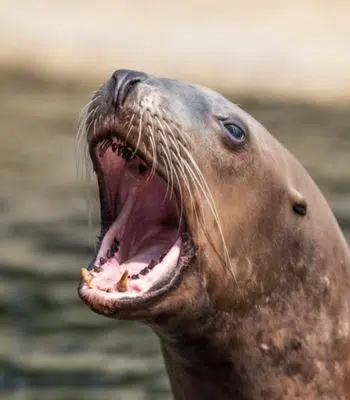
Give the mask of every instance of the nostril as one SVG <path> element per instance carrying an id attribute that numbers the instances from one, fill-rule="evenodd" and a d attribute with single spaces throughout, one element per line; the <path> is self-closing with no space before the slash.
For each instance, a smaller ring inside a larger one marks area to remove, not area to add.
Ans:
<path id="1" fill-rule="evenodd" d="M 116 104 L 119 107 L 123 107 L 125 101 L 129 94 L 137 83 L 141 82 L 143 80 L 140 78 L 133 78 L 130 80 L 126 81 L 116 94 L 117 95 Z"/>
<path id="2" fill-rule="evenodd" d="M 141 72 L 136 71 L 124 70 L 118 70 L 113 74 L 112 78 L 114 85 L 114 92 L 112 96 L 112 101 L 114 106 L 119 107 L 123 107 L 128 96 L 137 84 L 146 79 L 147 75 Z"/>

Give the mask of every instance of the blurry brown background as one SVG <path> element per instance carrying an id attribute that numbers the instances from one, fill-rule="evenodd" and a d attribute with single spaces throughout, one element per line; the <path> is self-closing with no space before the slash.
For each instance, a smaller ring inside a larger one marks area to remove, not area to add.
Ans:
<path id="1" fill-rule="evenodd" d="M 79 268 L 89 262 L 97 229 L 98 212 L 93 213 L 92 228 L 88 222 L 87 200 L 90 185 L 77 177 L 74 147 L 79 112 L 91 92 L 117 68 L 130 68 L 208 85 L 222 92 L 255 116 L 301 160 L 326 195 L 346 235 L 350 239 L 350 97 L 350 3 L 346 0 L 294 0 L 248 0 L 240 2 L 231 0 L 149 1 L 32 0 L 24 1 L 0 0 L 0 180 L 0 313 L 0 397 L 6 399 L 171 399 L 157 341 L 147 329 L 137 324 L 109 320 L 93 314 L 78 300 L 76 289 L 79 278 Z"/>

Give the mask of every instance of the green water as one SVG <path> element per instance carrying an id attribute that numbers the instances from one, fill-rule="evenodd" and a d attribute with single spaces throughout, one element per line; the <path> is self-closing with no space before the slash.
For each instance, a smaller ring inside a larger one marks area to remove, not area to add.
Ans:
<path id="1" fill-rule="evenodd" d="M 76 178 L 74 143 L 78 112 L 94 87 L 84 82 L 53 82 L 28 74 L 2 71 L 0 75 L 0 112 L 1 128 L 0 167 L 1 188 L 0 193 L 0 310 L 1 314 L 0 341 L 0 397 L 6 399 L 155 399 L 170 400 L 169 388 L 157 342 L 151 332 L 140 324 L 113 321 L 94 314 L 79 300 L 76 292 L 80 267 L 87 264 L 92 254 L 93 236 L 97 229 L 96 222 L 89 229 L 86 202 L 88 187 L 83 181 Z M 350 107 L 321 107 L 231 96 L 265 125 L 302 161 L 328 198 L 348 239 L 350 234 Z"/>

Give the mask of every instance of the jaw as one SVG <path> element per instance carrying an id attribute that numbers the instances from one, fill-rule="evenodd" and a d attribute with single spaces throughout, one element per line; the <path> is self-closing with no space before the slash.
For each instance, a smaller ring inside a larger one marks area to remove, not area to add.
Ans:
<path id="1" fill-rule="evenodd" d="M 115 316 L 128 310 L 139 310 L 159 300 L 177 287 L 181 280 L 185 268 L 194 260 L 194 250 L 191 238 L 188 232 L 184 213 L 181 210 L 176 192 L 152 166 L 152 159 L 148 162 L 146 157 L 139 151 L 137 152 L 115 134 L 109 133 L 89 148 L 99 185 L 101 209 L 101 233 L 96 254 L 88 269 L 81 269 L 82 279 L 79 289 L 79 295 L 94 311 L 110 316 Z"/>

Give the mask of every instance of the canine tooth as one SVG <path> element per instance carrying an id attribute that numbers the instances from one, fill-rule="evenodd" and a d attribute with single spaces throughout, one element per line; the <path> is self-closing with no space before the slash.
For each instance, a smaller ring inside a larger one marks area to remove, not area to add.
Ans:
<path id="1" fill-rule="evenodd" d="M 127 285 L 128 281 L 128 271 L 124 271 L 124 272 L 116 286 L 116 289 L 120 292 L 126 292 L 128 289 Z"/>
<path id="2" fill-rule="evenodd" d="M 87 269 L 83 267 L 83 268 L 80 269 L 82 280 L 87 284 L 89 288 L 92 288 L 92 277 Z"/>

